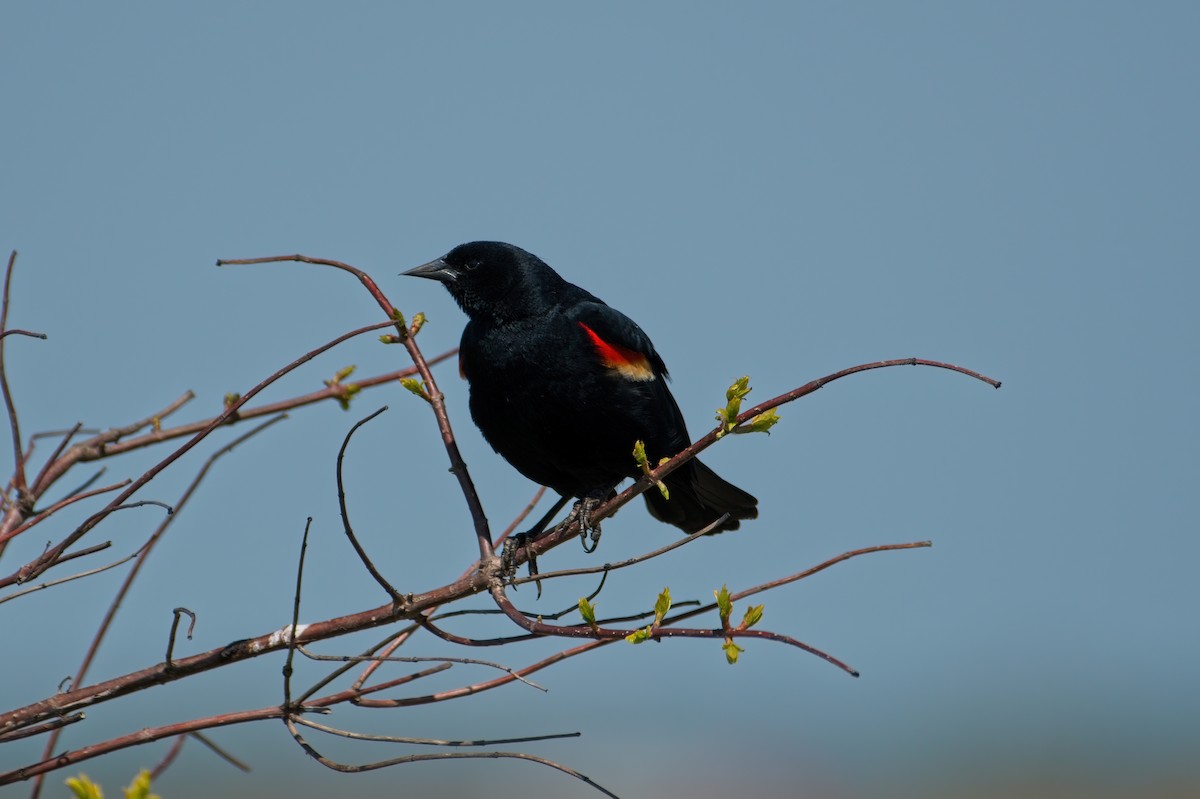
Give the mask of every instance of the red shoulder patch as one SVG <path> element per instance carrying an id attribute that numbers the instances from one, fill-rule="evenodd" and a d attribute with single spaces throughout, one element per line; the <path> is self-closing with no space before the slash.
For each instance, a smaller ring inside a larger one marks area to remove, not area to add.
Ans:
<path id="1" fill-rule="evenodd" d="M 587 334 L 604 366 L 612 369 L 625 378 L 634 381 L 652 381 L 656 378 L 647 356 L 635 350 L 607 342 L 583 322 L 578 322 L 579 327 Z"/>

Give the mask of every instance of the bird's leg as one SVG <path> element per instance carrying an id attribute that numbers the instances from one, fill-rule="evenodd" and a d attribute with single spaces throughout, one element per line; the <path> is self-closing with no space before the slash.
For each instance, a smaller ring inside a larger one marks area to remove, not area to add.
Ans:
<path id="1" fill-rule="evenodd" d="M 505 541 L 501 557 L 501 572 L 504 577 L 511 577 L 515 575 L 516 565 L 514 561 L 517 552 L 525 548 L 546 533 L 547 525 L 561 510 L 568 500 L 567 496 L 561 496 L 546 514 L 528 530 L 511 536 Z M 538 574 L 536 558 L 531 551 L 527 553 L 530 577 Z M 541 594 L 541 585 L 538 581 L 537 586 L 539 599 Z"/>
<path id="2" fill-rule="evenodd" d="M 556 529 L 564 529 L 578 520 L 580 537 L 585 553 L 595 552 L 601 533 L 600 523 L 591 521 L 591 513 L 603 502 L 603 498 L 591 496 L 587 496 L 577 501 L 566 519 Z"/>

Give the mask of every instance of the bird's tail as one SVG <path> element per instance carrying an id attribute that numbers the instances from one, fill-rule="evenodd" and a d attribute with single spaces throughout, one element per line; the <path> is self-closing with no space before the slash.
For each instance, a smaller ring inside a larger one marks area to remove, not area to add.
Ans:
<path id="1" fill-rule="evenodd" d="M 664 482 L 670 495 L 669 499 L 663 497 L 660 491 L 652 487 L 643 494 L 649 511 L 654 518 L 677 527 L 689 534 L 699 531 L 726 513 L 730 516 L 711 533 L 737 529 L 741 520 L 757 518 L 757 498 L 724 480 L 699 461 L 694 459 L 665 477 Z"/>

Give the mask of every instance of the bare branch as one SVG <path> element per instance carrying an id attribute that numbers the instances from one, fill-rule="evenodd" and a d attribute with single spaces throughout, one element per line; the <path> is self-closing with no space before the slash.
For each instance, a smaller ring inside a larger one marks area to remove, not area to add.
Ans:
<path id="1" fill-rule="evenodd" d="M 25 471 L 33 456 L 33 438 L 25 452 L 4 371 L 2 341 L 7 335 L 6 322 L 14 254 L 9 263 L 0 318 L 0 372 L 16 457 L 14 476 L 3 498 L 0 546 L 69 504 L 107 492 L 120 491 L 106 506 L 34 560 L 0 582 L 1 587 L 37 577 L 50 568 L 100 547 L 67 553 L 76 542 L 117 509 L 159 502 L 130 499 L 148 482 L 221 425 L 231 425 L 247 417 L 331 398 L 344 401 L 368 380 L 351 385 L 334 380 L 323 391 L 252 409 L 246 404 L 256 394 L 302 364 L 358 334 L 391 326 L 396 333 L 383 339 L 404 345 L 414 366 L 374 379 L 380 384 L 409 373 L 421 376 L 451 466 L 471 516 L 479 558 L 458 580 L 421 594 L 402 594 L 387 582 L 361 545 L 349 519 L 343 465 L 352 435 L 382 409 L 351 426 L 336 457 L 338 498 L 344 530 L 365 568 L 390 597 L 391 604 L 310 624 L 299 623 L 309 519 L 302 540 L 291 619 L 278 630 L 176 660 L 173 649 L 181 609 L 177 609 L 164 662 L 93 685 L 83 684 L 89 667 L 130 584 L 171 521 L 168 517 L 135 555 L 137 559 L 68 690 L 28 706 L 0 714 L 0 740 L 47 733 L 49 742 L 41 761 L 0 775 L 0 784 L 41 776 L 49 771 L 154 740 L 175 739 L 155 772 L 165 769 L 183 748 L 185 737 L 206 729 L 264 719 L 281 718 L 300 747 L 328 767 L 343 771 L 365 771 L 412 761 L 468 757 L 515 758 L 546 765 L 582 780 L 607 795 L 613 795 L 572 769 L 536 756 L 510 752 L 415 754 L 358 765 L 339 764 L 320 755 L 300 735 L 297 724 L 355 740 L 441 746 L 489 746 L 579 735 L 575 733 L 489 740 L 453 740 L 367 735 L 310 722 L 300 714 L 329 712 L 340 703 L 372 708 L 398 708 L 448 701 L 519 681 L 538 687 L 526 675 L 633 635 L 633 641 L 677 637 L 769 640 L 799 648 L 857 676 L 851 667 L 831 655 L 783 633 L 747 628 L 759 618 L 756 611 L 735 629 L 727 623 L 728 608 L 716 628 L 684 628 L 684 620 L 715 610 L 715 604 L 677 603 L 668 611 L 665 601 L 652 612 L 594 620 L 589 610 L 586 624 L 556 623 L 579 608 L 548 614 L 521 611 L 509 600 L 495 547 L 524 521 L 543 495 L 543 488 L 493 543 L 482 505 L 457 444 L 439 387 L 415 339 L 421 323 L 409 326 L 368 274 L 345 263 L 296 255 L 236 262 L 296 261 L 336 268 L 357 276 L 389 320 L 353 331 L 310 351 L 228 403 L 220 416 L 163 431 L 160 419 L 191 398 L 191 392 L 163 413 L 73 444 L 83 425 L 67 431 L 30 486 Z M 81 718 L 86 707 L 279 650 L 286 650 L 282 705 L 231 712 L 133 732 L 53 756 L 60 728 Z M 804 396 L 843 376 L 888 366 L 917 365 L 953 370 L 998 387 L 999 383 L 976 372 L 945 363 L 911 358 L 865 364 L 828 375 L 752 408 L 709 433 L 598 508 L 591 518 L 598 522 L 728 432 L 742 430 L 761 413 Z M 77 462 L 110 457 L 176 437 L 184 442 L 134 481 L 92 491 L 90 483 L 43 511 L 33 511 L 47 490 Z M 422 627 L 443 640 L 475 648 L 537 637 L 581 638 L 579 643 L 520 669 L 474 658 L 400 656 L 393 654 Z M 479 665 L 504 672 L 491 679 L 422 695 L 378 700 L 382 693 L 450 669 L 453 664 Z M 474 613 L 504 614 L 522 634 L 488 639 L 468 638 L 440 629 L 439 619 Z M 304 645 L 396 622 L 404 626 L 361 655 L 313 655 Z M 644 563 L 694 541 L 703 531 L 641 555 L 587 569 L 567 569 L 539 575 L 538 580 L 601 574 L 589 601 L 602 590 L 609 571 Z M 860 554 L 927 546 L 928 541 L 852 550 L 803 571 L 731 594 L 737 600 L 799 580 Z M 291 683 L 296 652 L 315 660 L 343 663 L 295 699 Z M 578 524 L 561 528 L 524 548 L 515 564 L 529 560 L 578 534 Z M 434 614 L 440 608 L 487 591 L 495 608 Z M 407 674 L 366 684 L 385 663 L 435 664 Z M 347 689 L 315 695 L 363 662 L 361 673 Z M 205 463 L 177 506 L 184 504 L 222 450 Z M 623 629 L 650 616 L 649 627 Z M 66 579 L 75 579 L 119 564 L 113 564 Z M 524 577 L 508 583 L 517 586 L 533 579 Z"/>
<path id="2" fill-rule="evenodd" d="M 580 737 L 581 732 L 546 734 L 497 739 L 452 740 L 397 736 L 388 736 L 357 733 L 332 727 L 301 718 L 294 718 L 294 722 L 317 730 L 349 739 L 379 742 L 454 747 L 486 746 Z"/>
<path id="3" fill-rule="evenodd" d="M 225 750 L 214 742 L 207 736 L 200 732 L 196 731 L 191 733 L 189 737 L 193 738 L 201 743 L 213 752 L 219 757 L 243 772 L 249 773 L 252 769 L 248 765 Z"/>
<path id="4" fill-rule="evenodd" d="M 106 565 L 88 570 L 66 577 L 48 581 L 22 589 L 0 598 L 0 604 L 25 595 L 61 584 L 90 576 L 115 568 L 128 562 L 138 556 L 139 552 L 135 551 L 129 555 Z M 96 547 L 92 547 L 93 551 L 97 549 L 107 548 L 112 542 Z M 68 558 L 63 557 L 59 562 L 64 563 Z M 73 553 L 77 555 L 81 553 Z"/>
<path id="5" fill-rule="evenodd" d="M 494 554 L 485 514 L 465 462 L 461 457 L 440 390 L 426 360 L 403 321 L 403 315 L 395 308 L 370 276 L 362 270 L 342 262 L 294 254 L 290 255 L 231 260 L 218 260 L 217 265 L 256 264 L 291 261 L 333 267 L 352 274 L 358 278 L 390 319 L 394 320 L 398 341 L 404 344 L 430 395 L 430 404 L 434 412 L 451 466 L 450 471 L 456 476 L 472 519 L 480 553 L 481 563 L 489 560 Z"/>
<path id="6" fill-rule="evenodd" d="M 772 409 L 813 393 L 828 384 L 842 378 L 865 371 L 896 366 L 927 366 L 951 370 L 982 381 L 996 388 L 1000 388 L 1000 382 L 972 370 L 946 363 L 914 358 L 905 358 L 867 363 L 845 369 L 814 380 L 786 393 L 763 402 L 739 414 L 734 423 L 739 426 Z M 600 521 L 610 516 L 630 501 L 723 437 L 724 428 L 717 427 L 607 501 L 598 506 L 589 517 L 594 521 Z M 519 566 L 531 557 L 537 557 L 568 539 L 579 536 L 579 524 L 573 523 L 560 529 L 552 530 L 529 545 L 514 552 L 511 565 Z"/>
<path id="7" fill-rule="evenodd" d="M 356 773 L 390 767 L 398 764 L 429 760 L 487 759 L 504 758 L 518 759 L 541 764 L 560 771 L 581 781 L 613 799 L 620 799 L 614 794 L 579 772 L 547 759 L 519 752 L 464 752 L 417 754 L 404 756 L 376 762 L 356 765 L 342 764 L 324 757 L 301 736 L 289 716 L 284 720 L 293 737 L 306 753 L 328 768 L 345 773 Z"/>
<path id="8" fill-rule="evenodd" d="M 0 536 L 0 546 L 2 546 L 9 540 L 24 532 L 30 528 L 40 523 L 58 511 L 78 501 L 122 488 L 128 485 L 132 480 L 127 479 L 120 482 L 94 490 L 76 493 L 63 499 L 29 518 L 25 523 L 6 534 Z"/>
<path id="9" fill-rule="evenodd" d="M 165 664 L 168 669 L 172 667 L 172 659 L 177 631 L 181 615 L 187 615 L 190 621 L 186 635 L 188 640 L 192 640 L 196 619 L 196 614 L 192 611 L 183 607 L 176 607 L 173 611 L 173 621 L 171 626 L 165 660 Z"/>
<path id="10" fill-rule="evenodd" d="M 0 735 L 0 743 L 6 743 L 20 739 L 34 736 L 81 721 L 86 717 L 84 713 L 77 713 L 51 720 L 39 725 L 23 728 L 4 735 Z"/>
<path id="11" fill-rule="evenodd" d="M 310 393 L 250 408 L 243 407 L 232 417 L 226 419 L 224 423 L 231 424 L 263 416 L 270 416 L 321 402 L 344 397 L 347 384 L 332 385 Z M 102 451 L 87 455 L 81 460 L 89 460 L 102 456 L 114 456 L 133 450 L 205 430 L 212 422 L 213 417 L 167 429 L 158 430 L 139 437 L 106 446 Z M 416 367 L 411 366 L 368 378 L 357 380 L 350 384 L 360 389 L 388 384 L 416 373 Z M 442 362 L 457 354 L 457 347 L 440 354 L 428 362 L 432 365 Z M 373 329 L 387 327 L 388 323 L 382 323 Z M 82 447 L 89 442 L 81 442 Z"/>
<path id="12" fill-rule="evenodd" d="M 292 621 L 288 634 L 287 657 L 282 672 L 284 679 L 284 707 L 291 708 L 291 678 L 293 674 L 294 653 L 298 645 L 297 640 L 299 629 L 299 617 L 303 580 L 303 571 L 307 552 L 308 538 L 313 520 L 311 516 L 306 519 L 301 543 L 296 576 L 296 582 L 294 592 Z"/>
<path id="13" fill-rule="evenodd" d="M 128 748 L 193 732 L 273 718 L 280 718 L 287 714 L 282 707 L 273 706 L 263 708 L 225 713 L 158 727 L 146 728 L 78 749 L 61 753 L 26 766 L 0 773 L 0 785 L 26 780 L 62 768 Z"/>
<path id="14" fill-rule="evenodd" d="M 179 514 L 173 514 L 164 519 L 137 553 L 137 560 L 114 597 L 94 636 L 75 676 L 74 685 L 81 685 L 125 597 L 157 544 L 165 534 Z M 256 435 L 281 420 L 281 415 L 260 424 L 229 442 L 208 457 L 177 502 L 176 507 L 179 511 L 183 510 L 214 464 L 227 453 L 231 452 L 241 443 Z M 170 672 L 173 666 L 172 657 L 175 629 L 173 624 L 166 660 L 162 667 L 164 672 Z M 54 731 L 48 741 L 43 753 L 43 758 L 49 758 L 58 742 L 58 732 Z M 43 778 L 39 776 L 34 791 L 40 790 Z M 66 559 L 65 555 L 57 561 L 62 564 Z M 174 618 L 177 625 L 179 616 L 177 611 Z M 187 636 L 191 638 L 191 627 Z M 193 626 L 196 618 L 192 615 Z"/>
<path id="15" fill-rule="evenodd" d="M 226 408 L 222 414 L 214 418 L 207 426 L 138 478 L 103 510 L 92 517 L 56 546 L 9 577 L 0 579 L 0 587 L 16 582 L 22 582 L 35 577 L 53 564 L 64 550 L 76 541 L 163 470 L 205 438 L 211 432 L 236 414 L 242 406 L 261 391 L 290 372 L 324 352 L 353 337 L 388 326 L 391 323 L 376 323 L 349 332 L 306 353 L 259 383 Z"/>
<path id="16" fill-rule="evenodd" d="M 30 331 L 22 329 L 12 328 L 14 329 L 6 329 L 0 332 L 0 338 L 6 337 L 10 335 L 20 335 L 45 340 L 48 338 L 47 334 L 38 332 Z"/>
<path id="17" fill-rule="evenodd" d="M 25 461 L 16 409 L 8 382 L 5 358 L 5 337 L 0 337 L 0 386 L 8 415 L 12 443 L 14 462 L 13 486 L 17 492 L 18 505 L 27 488 L 25 474 Z M 13 249 L 7 262 L 2 297 L 0 301 L 0 330 L 7 329 L 8 314 L 11 295 L 11 281 L 18 252 Z"/>
<path id="18" fill-rule="evenodd" d="M 370 655 L 356 656 L 334 655 L 320 655 L 310 652 L 300 645 L 295 648 L 308 658 L 315 661 L 342 662 L 388 662 L 411 663 L 441 662 L 452 664 L 479 665 L 499 670 L 514 675 L 519 680 L 534 688 L 546 692 L 546 688 L 516 675 L 513 669 L 496 662 L 474 658 L 443 656 L 386 656 Z"/>
<path id="19" fill-rule="evenodd" d="M 345 454 L 352 436 L 361 427 L 387 410 L 387 406 L 383 406 L 352 426 L 344 438 L 336 459 L 336 478 L 339 508 L 345 533 L 351 544 L 367 571 L 392 599 L 398 605 L 404 604 L 404 598 L 380 573 L 359 542 L 350 523 L 346 501 L 343 473 L 343 463 Z"/>
<path id="20" fill-rule="evenodd" d="M 155 767 L 151 771 L 151 780 L 157 780 L 175 760 L 182 749 L 189 735 L 180 735 L 175 738 L 167 752 Z"/>

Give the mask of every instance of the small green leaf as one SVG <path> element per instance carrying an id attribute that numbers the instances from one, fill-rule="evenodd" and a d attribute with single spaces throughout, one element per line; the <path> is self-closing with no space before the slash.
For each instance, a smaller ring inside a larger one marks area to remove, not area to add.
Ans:
<path id="1" fill-rule="evenodd" d="M 410 377 L 400 378 L 400 384 L 412 393 L 426 401 L 432 403 L 432 400 L 422 382 L 416 378 Z"/>
<path id="2" fill-rule="evenodd" d="M 66 783 L 75 799 L 103 799 L 103 793 L 100 786 L 90 780 L 86 774 L 80 774 L 79 777 L 75 777 L 67 778 Z"/>
<path id="3" fill-rule="evenodd" d="M 644 441 L 638 440 L 635 442 L 632 454 L 638 467 L 644 472 L 648 471 L 648 460 L 645 451 Z"/>
<path id="4" fill-rule="evenodd" d="M 594 631 L 597 627 L 595 612 L 595 606 L 586 599 L 581 597 L 578 602 L 578 606 L 583 619 Z"/>
<path id="5" fill-rule="evenodd" d="M 728 627 L 728 621 L 732 612 L 732 603 L 729 592 L 725 584 L 719 591 L 714 591 L 714 595 L 717 601 L 723 630 Z"/>
<path id="6" fill-rule="evenodd" d="M 242 399 L 240 393 L 225 393 L 223 401 L 225 410 L 229 408 Z"/>
<path id="7" fill-rule="evenodd" d="M 647 627 L 635 631 L 627 636 L 626 636 L 625 640 L 632 644 L 639 644 L 644 642 L 652 637 L 651 628 Z"/>
<path id="8" fill-rule="evenodd" d="M 727 402 L 731 403 L 736 402 L 740 404 L 740 400 L 749 394 L 752 389 L 749 385 L 749 376 L 743 376 L 734 382 L 727 391 Z"/>
<path id="9" fill-rule="evenodd" d="M 361 391 L 361 386 L 354 384 L 347 384 L 341 387 L 341 392 L 336 398 L 340 407 L 344 410 L 349 410 L 350 406 L 350 401 L 355 395 Z"/>
<path id="10" fill-rule="evenodd" d="M 763 613 L 764 605 L 758 605 L 756 606 L 751 606 L 746 610 L 742 621 L 738 629 L 747 629 L 755 625 L 761 620 Z"/>
<path id="11" fill-rule="evenodd" d="M 393 321 L 398 323 L 400 327 L 407 328 L 405 318 L 400 310 L 394 308 L 391 315 Z"/>
<path id="12" fill-rule="evenodd" d="M 721 425 L 717 432 L 718 439 L 735 428 L 735 421 L 740 412 L 742 399 L 750 393 L 749 376 L 744 376 L 733 382 L 726 393 L 727 403 L 725 407 L 717 409 L 716 418 Z"/>
<path id="13" fill-rule="evenodd" d="M 740 434 L 762 432 L 769 434 L 769 429 L 779 422 L 780 418 L 775 409 L 771 409 L 754 417 L 746 423 L 733 430 L 734 433 Z"/>
<path id="14" fill-rule="evenodd" d="M 143 768 L 138 774 L 133 781 L 124 791 L 125 799 L 160 799 L 159 795 L 151 793 L 151 772 Z"/>
<path id="15" fill-rule="evenodd" d="M 379 336 L 379 340 L 384 344 L 397 344 L 402 342 L 402 339 L 398 336 L 394 334 L 384 334 Z"/>
<path id="16" fill-rule="evenodd" d="M 409 332 L 410 335 L 415 336 L 421 329 L 427 320 L 426 316 L 424 312 L 418 312 L 414 315 Z"/>
<path id="17" fill-rule="evenodd" d="M 654 607 L 655 619 L 653 626 L 657 627 L 661 623 L 671 606 L 671 600 L 669 587 L 665 587 L 658 596 Z"/>
<path id="18" fill-rule="evenodd" d="M 726 638 L 723 647 L 726 658 L 728 664 L 735 665 L 738 661 L 739 654 L 745 650 L 736 645 L 731 638 Z"/>
<path id="19" fill-rule="evenodd" d="M 632 453 L 636 464 L 645 475 L 649 475 L 652 471 L 648 463 L 648 458 L 645 451 L 644 441 L 639 440 L 635 442 L 634 448 Z M 670 499 L 669 491 L 664 483 L 659 480 L 655 480 L 654 483 L 662 495 L 664 499 Z M 666 462 L 670 458 L 664 458 L 659 461 L 658 466 Z"/>

